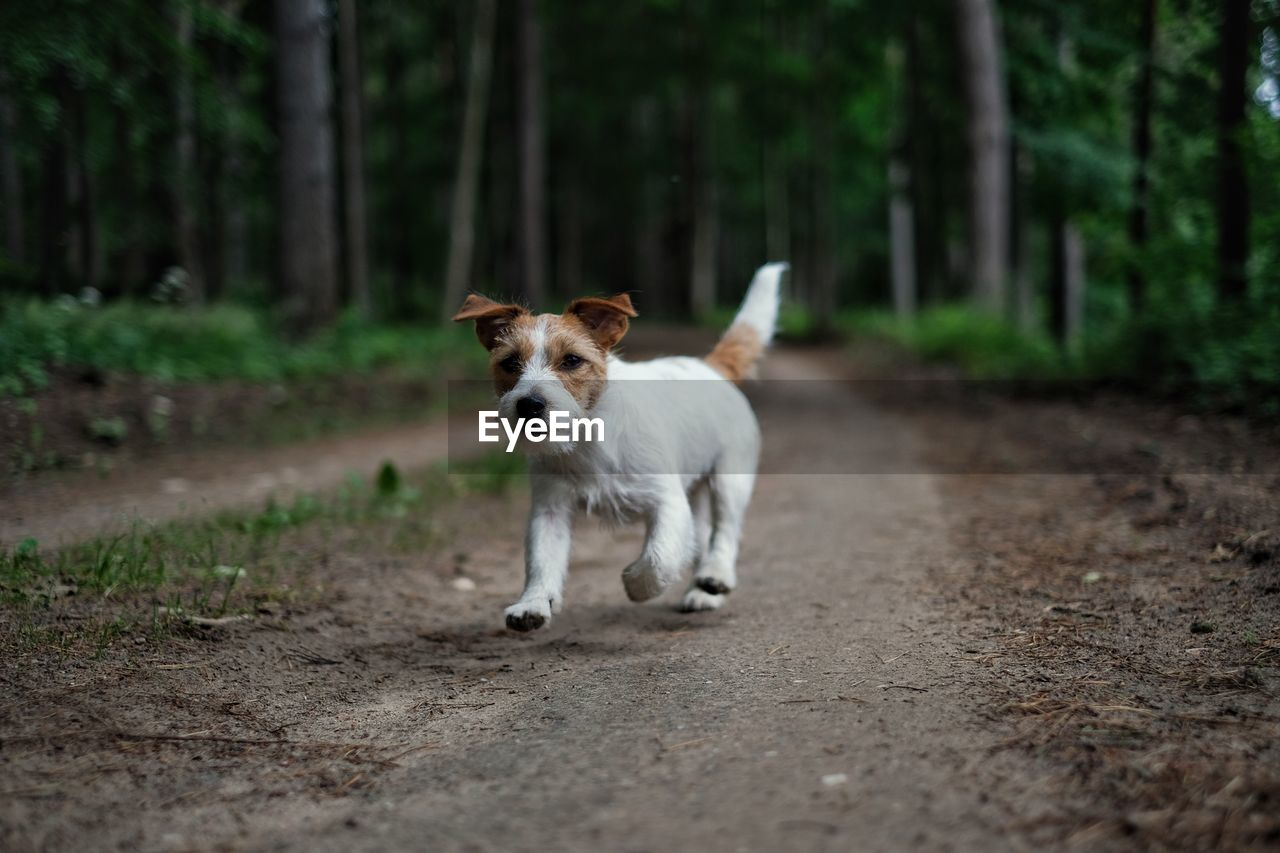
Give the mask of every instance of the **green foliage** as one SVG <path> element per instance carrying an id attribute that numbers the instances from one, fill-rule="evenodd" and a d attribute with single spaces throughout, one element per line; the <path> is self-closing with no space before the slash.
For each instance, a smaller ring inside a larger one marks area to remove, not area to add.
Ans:
<path id="1" fill-rule="evenodd" d="M 54 551 L 44 551 L 34 539 L 24 539 L 11 548 L 0 549 L 0 599 L 11 605 L 48 607 L 53 600 L 70 594 L 103 597 L 151 594 L 152 599 L 191 614 L 218 615 L 280 594 L 277 575 L 288 546 L 284 538 L 322 524 L 326 530 L 355 531 L 390 521 L 397 536 L 429 524 L 431 512 L 459 495 L 502 494 L 524 475 L 524 459 L 516 454 L 499 453 L 458 464 L 451 471 L 441 466 L 404 476 L 392 461 L 384 463 L 372 480 L 353 474 L 342 487 L 328 494 L 301 494 L 286 502 L 273 497 L 258 509 L 225 511 L 208 518 L 152 526 L 138 524 L 111 536 L 101 537 Z M 407 544 L 420 549 L 421 540 Z"/>
<path id="2" fill-rule="evenodd" d="M 276 331 L 263 313 L 227 304 L 201 308 L 117 302 L 103 307 L 87 306 L 68 299 L 50 303 L 33 300 L 0 302 L 0 396 L 21 394 L 44 386 L 49 367 L 67 367 L 124 373 L 175 382 L 232 379 L 262 382 L 344 374 L 364 374 L 385 368 L 420 375 L 436 375 L 443 363 L 479 356 L 465 328 L 373 325 L 350 316 L 310 339 L 294 344 Z"/>
<path id="3" fill-rule="evenodd" d="M 1072 369 L 1069 362 L 1065 362 L 1048 336 L 1024 334 L 1002 319 L 979 311 L 966 304 L 934 306 L 921 312 L 914 321 L 904 321 L 887 312 L 865 312 L 842 316 L 840 323 L 842 328 L 854 335 L 870 335 L 885 338 L 905 347 L 927 361 L 956 363 L 972 377 L 985 379 L 1050 378 L 1069 374 Z"/>
<path id="4" fill-rule="evenodd" d="M 816 269 L 834 269 L 841 309 L 873 309 L 888 304 L 887 163 L 890 153 L 909 167 L 921 304 L 944 306 L 911 329 L 881 329 L 939 359 L 948 352 L 978 371 L 1107 371 L 1245 390 L 1275 374 L 1270 308 L 1280 296 L 1280 123 L 1262 102 L 1250 102 L 1243 142 L 1250 178 L 1252 308 L 1239 316 L 1215 307 L 1218 42 L 1221 4 L 1205 0 L 1158 4 L 1148 240 L 1141 249 L 1127 238 L 1135 163 L 1132 134 L 1141 57 L 1141 2 L 998 0 L 1011 119 L 1017 251 L 1043 310 L 1053 262 L 1047 231 L 1067 221 L 1084 233 L 1088 287 L 1085 333 L 1065 367 L 1038 331 L 1026 341 L 1000 324 L 946 305 L 968 298 L 964 269 L 969 213 L 968 115 L 955 3 L 945 0 L 886 5 L 848 0 L 650 0 L 617 4 L 545 0 L 542 10 L 550 281 L 587 292 L 634 290 L 644 316 L 685 316 L 695 189 L 703 171 L 715 178 L 720 303 L 734 306 L 755 266 L 771 254 L 791 256 L 794 292 L 814 305 Z M 25 190 L 15 215 L 25 226 L 25 244 L 14 258 L 0 250 L 0 288 L 8 292 L 75 292 L 90 279 L 79 236 L 89 218 L 107 301 L 149 293 L 178 256 L 173 219 L 178 95 L 189 84 L 193 107 L 199 231 L 211 289 L 245 307 L 164 308 L 116 302 L 101 310 L 10 301 L 0 306 L 0 397 L 38 389 L 51 365 L 75 365 L 180 381 L 231 378 L 266 381 L 382 368 L 431 370 L 452 341 L 448 334 L 345 320 L 308 342 L 285 344 L 273 326 L 277 175 L 271 81 L 274 41 L 270 4 L 180 0 L 13 0 L 0 4 L 0 95 L 14 108 L 13 153 Z M 465 95 L 473 3 L 358 3 L 369 227 L 375 317 L 436 317 L 451 223 L 450 202 Z M 475 255 L 477 287 L 496 295 L 519 295 L 518 81 L 527 73 L 514 40 L 516 5 L 499 4 Z M 1278 82 L 1277 0 L 1253 0 L 1254 30 L 1273 47 L 1251 50 L 1250 86 Z M 1145 273 L 1150 295 L 1139 317 L 1128 306 L 1127 279 L 1135 269 Z M 815 318 L 793 308 L 782 319 L 783 335 L 807 336 Z M 67 223 L 47 225 L 52 184 L 66 188 Z M 182 11 L 191 12 L 193 40 L 181 44 L 175 24 Z M 84 205 L 71 177 L 82 171 L 94 198 Z M 722 326 L 730 311 L 697 320 Z"/>
<path id="5" fill-rule="evenodd" d="M 1089 334 L 1064 352 L 1046 335 L 1025 332 L 1002 318 L 979 312 L 966 303 L 925 308 L 913 322 L 879 311 L 845 313 L 840 320 L 841 329 L 854 336 L 867 335 L 890 340 L 927 361 L 959 365 L 969 377 L 984 379 L 1066 379 L 1118 381 L 1159 394 L 1175 394 L 1200 407 L 1239 409 L 1268 416 L 1280 413 L 1280 334 L 1280 304 L 1259 304 L 1254 308 L 1213 306 L 1193 312 L 1168 301 L 1152 304 L 1140 318 L 1126 318 Z"/>

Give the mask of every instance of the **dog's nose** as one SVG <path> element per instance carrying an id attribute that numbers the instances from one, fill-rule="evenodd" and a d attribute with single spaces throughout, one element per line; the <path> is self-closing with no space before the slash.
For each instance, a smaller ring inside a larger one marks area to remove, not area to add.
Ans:
<path id="1" fill-rule="evenodd" d="M 516 407 L 517 413 L 521 418 L 532 419 L 543 417 L 546 411 L 546 400 L 537 395 L 531 395 L 517 401 Z"/>

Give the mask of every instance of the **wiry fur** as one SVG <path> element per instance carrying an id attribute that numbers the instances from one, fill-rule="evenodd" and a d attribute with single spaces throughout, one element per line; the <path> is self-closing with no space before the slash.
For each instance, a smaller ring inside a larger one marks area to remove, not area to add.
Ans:
<path id="1" fill-rule="evenodd" d="M 601 418 L 606 426 L 606 443 L 528 444 L 533 499 L 526 540 L 526 582 L 522 597 L 505 611 L 508 626 L 522 631 L 540 627 L 561 607 L 570 554 L 572 521 L 579 509 L 613 524 L 644 520 L 648 532 L 641 554 L 622 573 L 625 590 L 633 601 L 655 598 L 694 565 L 694 578 L 680 605 L 683 610 L 718 609 L 737 584 L 735 566 L 744 516 L 753 489 L 760 442 L 759 428 L 749 404 L 735 384 L 747 376 L 774 334 L 783 264 L 770 264 L 759 269 L 733 325 L 707 358 L 671 357 L 632 363 L 610 353 L 635 313 L 627 296 L 577 300 L 563 315 L 530 315 L 525 309 L 471 296 L 455 319 L 476 319 L 478 336 L 489 349 L 501 416 L 515 418 L 518 401 L 535 395 L 546 400 L 548 409 Z M 680 380 L 701 380 L 684 387 Z"/>

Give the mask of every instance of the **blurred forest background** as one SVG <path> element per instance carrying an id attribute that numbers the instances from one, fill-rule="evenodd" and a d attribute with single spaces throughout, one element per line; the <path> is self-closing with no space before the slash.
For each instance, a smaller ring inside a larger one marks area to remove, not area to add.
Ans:
<path id="1" fill-rule="evenodd" d="M 1268 0 L 919 0 L 888 4 L 854 0 L 631 0 L 619 3 L 509 0 L 409 4 L 378 0 L 7 0 L 0 8 L 0 395 L 28 393 L 51 364 L 84 363 L 183 380 L 329 370 L 438 352 L 447 319 L 469 287 L 551 309 L 577 293 L 631 291 L 646 317 L 718 321 L 740 296 L 755 266 L 767 260 L 792 260 L 792 333 L 876 332 L 987 375 L 1112 376 L 1221 385 L 1245 400 L 1280 376 L 1280 2 Z"/>

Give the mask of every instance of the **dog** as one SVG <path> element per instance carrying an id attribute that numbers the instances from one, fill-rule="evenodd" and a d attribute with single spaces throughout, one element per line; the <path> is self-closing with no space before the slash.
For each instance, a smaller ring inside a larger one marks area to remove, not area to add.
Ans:
<path id="1" fill-rule="evenodd" d="M 540 628 L 561 610 L 570 556 L 573 518 L 580 510 L 616 525 L 641 520 L 647 525 L 642 553 L 621 574 L 627 596 L 636 603 L 657 597 L 694 565 L 693 579 L 678 607 L 687 612 L 719 609 L 737 585 L 736 564 L 744 518 L 754 488 L 761 438 L 757 420 L 739 385 L 751 375 L 775 333 L 784 263 L 760 267 L 732 324 L 705 358 L 669 357 L 630 363 L 614 353 L 636 313 L 627 294 L 576 299 L 560 314 L 534 314 L 521 305 L 499 303 L 477 294 L 469 294 L 453 321 L 474 321 L 478 340 L 487 348 L 501 419 L 546 420 L 552 411 L 601 418 L 610 439 L 602 443 L 520 443 L 529 460 L 532 501 L 526 536 L 526 576 L 523 595 L 504 611 L 507 627 L 521 632 Z"/>

